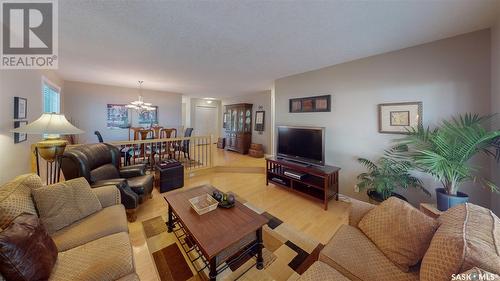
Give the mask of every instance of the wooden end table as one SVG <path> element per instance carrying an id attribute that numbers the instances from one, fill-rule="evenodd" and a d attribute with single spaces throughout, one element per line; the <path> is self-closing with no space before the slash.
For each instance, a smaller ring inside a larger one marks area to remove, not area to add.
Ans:
<path id="1" fill-rule="evenodd" d="M 262 226 L 268 223 L 268 219 L 264 216 L 257 213 L 237 201 L 233 208 L 227 209 L 218 208 L 215 210 L 199 216 L 192 208 L 188 200 L 194 197 L 206 194 L 212 194 L 215 188 L 209 185 L 206 185 L 185 190 L 174 191 L 163 196 L 168 204 L 168 216 L 167 227 L 169 232 L 181 230 L 192 239 L 203 256 L 208 262 L 208 266 L 210 270 L 209 277 L 211 281 L 215 281 L 218 274 L 228 267 L 223 265 L 222 269 L 218 269 L 219 266 L 242 251 L 245 255 L 256 253 L 257 259 L 257 269 L 262 270 L 263 266 L 262 247 L 263 249 L 262 230 Z"/>

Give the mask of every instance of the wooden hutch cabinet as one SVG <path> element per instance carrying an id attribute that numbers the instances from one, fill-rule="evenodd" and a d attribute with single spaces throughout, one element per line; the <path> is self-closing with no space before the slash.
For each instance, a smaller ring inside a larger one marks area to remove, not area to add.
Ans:
<path id="1" fill-rule="evenodd" d="M 226 149 L 238 152 L 243 154 L 247 154 L 251 143 L 252 125 L 252 104 L 242 103 L 244 104 L 234 104 L 225 106 L 224 123 L 226 143 Z"/>

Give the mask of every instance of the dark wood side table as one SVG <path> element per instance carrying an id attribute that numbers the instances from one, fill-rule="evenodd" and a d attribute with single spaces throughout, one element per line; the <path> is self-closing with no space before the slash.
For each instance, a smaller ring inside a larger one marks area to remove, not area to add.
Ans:
<path id="1" fill-rule="evenodd" d="M 233 208 L 227 209 L 218 208 L 215 210 L 199 216 L 192 208 L 188 200 L 197 196 L 208 194 L 212 194 L 215 188 L 209 185 L 206 185 L 185 190 L 177 191 L 165 195 L 165 199 L 168 205 L 168 220 L 167 224 L 168 232 L 182 231 L 186 235 L 194 242 L 207 262 L 210 270 L 209 277 L 211 281 L 215 281 L 218 274 L 224 270 L 229 266 L 226 261 L 235 255 L 257 254 L 257 269 L 262 270 L 263 266 L 262 247 L 263 249 L 262 230 L 262 226 L 266 224 L 269 220 L 264 216 L 257 213 L 237 201 Z M 222 264 L 226 262 L 225 266 Z"/>
<path id="2" fill-rule="evenodd" d="M 340 168 L 338 167 L 326 165 L 321 167 L 315 166 L 307 166 L 292 162 L 283 160 L 274 157 L 266 158 L 266 184 L 267 186 L 270 182 L 278 186 L 283 187 L 290 191 L 312 199 L 317 200 L 323 203 L 324 210 L 328 210 L 328 202 L 333 199 L 338 201 L 339 185 L 339 174 Z M 302 174 L 303 178 L 298 178 L 285 174 L 288 172 L 293 172 Z"/>

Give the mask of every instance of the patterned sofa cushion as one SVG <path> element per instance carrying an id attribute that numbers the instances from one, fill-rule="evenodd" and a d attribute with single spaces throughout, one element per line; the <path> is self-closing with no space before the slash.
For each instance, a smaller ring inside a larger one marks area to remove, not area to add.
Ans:
<path id="1" fill-rule="evenodd" d="M 500 220 L 490 210 L 468 203 L 453 207 L 440 216 L 441 225 L 434 235 L 430 246 L 423 259 L 421 269 L 421 281 L 441 281 L 450 280 L 452 274 L 458 274 L 474 267 L 478 267 L 492 273 L 500 274 Z"/>
<path id="2" fill-rule="evenodd" d="M 349 279 L 344 276 L 337 271 L 333 268 L 326 264 L 320 261 L 317 261 L 311 265 L 300 277 L 297 281 L 349 281 Z"/>
<path id="3" fill-rule="evenodd" d="M 410 267 L 414 266 L 423 258 L 425 253 L 438 226 L 438 222 L 434 219 L 427 216 L 416 209 L 408 203 L 395 197 L 391 197 L 367 213 L 360 222 L 358 226 L 364 233 L 390 260 L 404 271 L 408 271 Z"/>
<path id="4" fill-rule="evenodd" d="M 64 251 L 84 244 L 96 239 L 109 235 L 121 232 L 128 232 L 128 225 L 127 223 L 125 209 L 123 205 L 115 205 L 110 207 L 105 208 L 100 211 L 70 225 L 52 234 L 52 237 L 59 251 Z"/>
<path id="5" fill-rule="evenodd" d="M 101 238 L 69 250 L 59 253 L 58 259 L 50 277 L 48 281 L 107 281 L 116 280 L 134 273 L 134 264 L 131 244 L 127 233 L 122 232 Z"/>
<path id="6" fill-rule="evenodd" d="M 17 177 L 13 180 L 0 187 L 0 229 L 5 228 L 14 218 L 23 213 L 27 213 L 37 215 L 37 212 L 31 196 L 31 190 L 44 186 L 41 180 L 36 174 L 26 174 Z"/>
<path id="7" fill-rule="evenodd" d="M 319 260 L 331 266 L 350 280 L 364 280 L 391 281 L 395 280 L 402 281 L 415 281 L 419 280 L 418 272 L 404 272 L 387 258 L 358 228 L 348 225 L 342 225 L 331 240 L 320 253 Z"/>
<path id="8" fill-rule="evenodd" d="M 36 189 L 32 191 L 33 197 L 40 215 L 40 218 L 50 235 L 51 234 L 102 209 L 102 205 L 97 197 L 92 191 L 90 186 L 84 178 L 78 178 L 68 181 L 62 182 Z"/>

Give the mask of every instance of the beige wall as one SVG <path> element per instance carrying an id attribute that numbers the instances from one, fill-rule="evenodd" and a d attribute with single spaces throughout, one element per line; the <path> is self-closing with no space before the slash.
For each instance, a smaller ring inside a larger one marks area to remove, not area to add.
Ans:
<path id="1" fill-rule="evenodd" d="M 491 111 L 494 113 L 500 113 L 500 17 L 497 21 L 496 25 L 492 27 L 491 32 L 491 100 Z M 498 215 L 500 216 L 500 195 L 495 193 L 492 197 L 491 206 L 492 210 Z M 493 163 L 491 173 L 497 185 L 500 186 L 500 165 L 496 163 Z M 500 116 L 497 116 L 496 124 L 493 125 L 495 129 L 500 129 Z"/>
<path id="2" fill-rule="evenodd" d="M 31 160 L 30 145 L 42 139 L 39 135 L 28 135 L 28 141 L 17 144 L 14 144 L 14 140 L 13 133 L 9 132 L 13 129 L 14 99 L 15 96 L 27 98 L 27 121 L 31 122 L 37 119 L 42 113 L 43 107 L 42 84 L 42 76 L 46 77 L 53 83 L 61 87 L 61 99 L 64 100 L 64 95 L 63 82 L 55 73 L 47 71 L 25 70 L 0 70 L 0 156 L 0 184 L 3 183 L 16 176 L 31 171 Z M 64 106 L 61 111 L 64 112 Z"/>
<path id="3" fill-rule="evenodd" d="M 398 135 L 378 134 L 377 104 L 395 102 L 423 101 L 423 124 L 429 125 L 458 113 L 471 112 L 486 114 L 490 113 L 490 34 L 489 29 L 472 33 L 401 50 L 284 78 L 275 81 L 276 101 L 276 125 L 305 125 L 326 127 L 326 163 L 341 167 L 340 176 L 340 192 L 363 199 L 367 195 L 354 192 L 356 177 L 364 169 L 356 162 L 357 157 L 377 159 Z M 289 98 L 319 95 L 332 94 L 332 111 L 328 113 L 311 113 L 289 114 L 288 109 Z M 481 188 L 474 187 L 468 183 L 463 190 L 471 196 L 471 201 L 489 207 L 491 199 L 490 193 Z M 435 201 L 415 191 L 409 191 L 406 195 L 413 204 L 423 201 Z M 425 185 L 433 192 L 440 185 L 424 175 Z M 489 174 L 489 162 L 482 161 L 486 167 L 485 172 Z"/>
<path id="4" fill-rule="evenodd" d="M 139 92 L 137 88 L 128 88 L 76 82 L 65 81 L 65 92 L 64 107 L 68 117 L 76 126 L 85 131 L 85 133 L 78 136 L 78 142 L 83 143 L 93 143 L 98 141 L 93 131 L 99 130 L 103 136 L 105 141 L 128 140 L 128 129 L 109 129 L 106 127 L 107 111 L 107 104 L 126 104 L 132 101 L 137 100 Z M 144 100 L 158 107 L 158 119 L 160 126 L 177 128 L 181 127 L 181 113 L 182 95 L 177 93 L 161 92 L 157 91 L 143 90 Z M 138 125 L 137 120 L 137 114 L 132 110 L 132 119 L 133 125 Z"/>
<path id="5" fill-rule="evenodd" d="M 249 103 L 253 105 L 252 109 L 253 113 L 252 118 L 252 143 L 262 144 L 264 148 L 264 153 L 271 153 L 271 91 L 261 91 L 263 92 L 252 93 L 242 96 L 225 99 L 222 100 L 222 105 L 224 106 L 230 104 L 245 103 Z M 264 132 L 258 132 L 254 130 L 255 126 L 255 117 L 256 111 L 261 111 L 261 110 L 265 111 L 265 115 Z M 224 134 L 224 129 L 222 129 L 222 134 Z"/>

